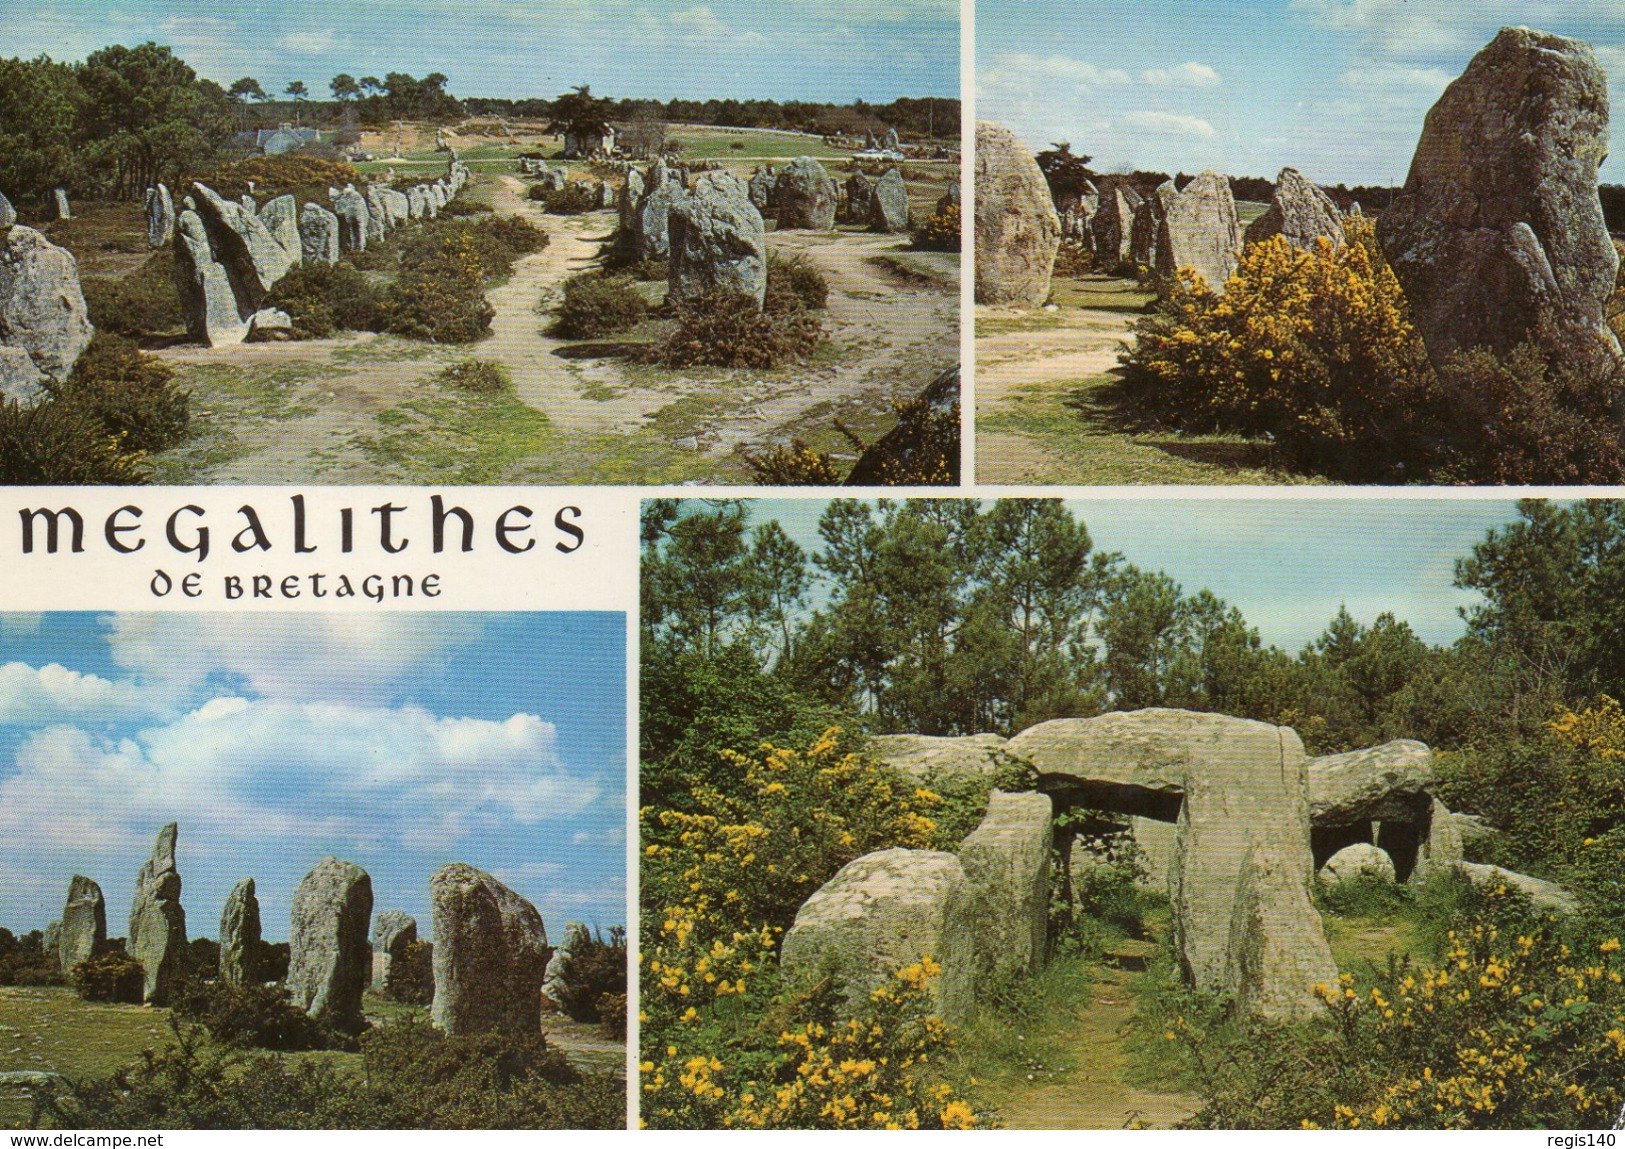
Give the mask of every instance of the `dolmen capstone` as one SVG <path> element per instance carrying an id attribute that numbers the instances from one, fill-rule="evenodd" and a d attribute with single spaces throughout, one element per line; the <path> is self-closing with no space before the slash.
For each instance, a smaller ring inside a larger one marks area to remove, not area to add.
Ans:
<path id="1" fill-rule="evenodd" d="M 59 926 L 56 950 L 60 968 L 64 975 L 71 974 L 74 966 L 95 956 L 107 941 L 105 902 L 99 884 L 88 878 L 76 874 L 71 880 L 66 903 Z"/>
<path id="2" fill-rule="evenodd" d="M 774 203 L 779 230 L 802 229 L 827 231 L 835 227 L 837 204 L 836 184 L 819 161 L 803 155 L 786 166 L 776 178 Z"/>
<path id="3" fill-rule="evenodd" d="M 1344 217 L 1330 196 L 1317 185 L 1306 179 L 1295 168 L 1287 167 L 1280 171 L 1269 208 L 1249 225 L 1245 233 L 1245 244 L 1261 243 L 1275 236 L 1281 236 L 1295 248 L 1305 251 L 1315 251 L 1317 239 L 1325 238 L 1337 246 L 1344 241 Z"/>
<path id="4" fill-rule="evenodd" d="M 1198 273 L 1215 294 L 1223 294 L 1226 283 L 1238 268 L 1242 242 L 1233 196 L 1227 176 L 1209 171 L 1199 175 L 1171 200 L 1159 226 L 1155 269 L 1164 279 L 1171 280 L 1182 269 L 1191 269 Z"/>
<path id="5" fill-rule="evenodd" d="M 1462 844 L 1450 813 L 1431 795 L 1436 781 L 1431 750 L 1420 741 L 1400 739 L 1375 747 L 1311 758 L 1308 763 L 1308 789 L 1314 853 L 1319 868 L 1344 847 L 1365 842 L 1381 848 L 1392 861 L 1397 881 L 1421 880 L 1431 865 L 1448 864 L 1462 860 Z"/>
<path id="6" fill-rule="evenodd" d="M 260 978 L 259 955 L 262 938 L 262 925 L 254 878 L 246 878 L 233 887 L 223 907 L 219 930 L 219 978 L 226 984 L 241 987 L 255 983 Z"/>
<path id="7" fill-rule="evenodd" d="M 973 1012 L 978 960 L 976 913 L 977 896 L 958 857 L 947 852 L 893 848 L 870 853 L 848 863 L 801 906 L 782 942 L 780 966 L 790 975 L 809 978 L 832 975 L 848 1002 L 861 1002 L 875 989 L 892 981 L 896 972 L 929 958 L 942 968 L 929 985 L 937 1015 L 950 1024 L 963 1024 Z"/>
<path id="8" fill-rule="evenodd" d="M 669 251 L 667 300 L 675 307 L 717 292 L 748 297 L 759 307 L 764 303 L 767 284 L 767 254 L 766 229 L 762 216 L 750 200 L 746 183 L 727 172 L 707 172 L 696 179 L 690 192 L 670 209 L 667 222 Z"/>
<path id="9" fill-rule="evenodd" d="M 1046 958 L 1054 810 L 1050 796 L 1034 792 L 1012 793 L 992 791 L 982 823 L 960 844 L 958 855 L 966 877 L 977 899 L 976 927 L 980 973 L 993 975 L 1037 973 Z"/>
<path id="10" fill-rule="evenodd" d="M 172 194 L 166 185 L 160 183 L 155 187 L 146 189 L 145 205 L 149 248 L 161 248 L 172 242 L 175 224 L 174 202 Z"/>
<path id="11" fill-rule="evenodd" d="M 532 1033 L 540 1026 L 541 988 L 550 955 L 543 919 L 532 904 L 492 876 L 464 863 L 453 863 L 436 872 L 430 882 L 434 937 L 433 961 L 435 992 L 431 1015 L 434 1026 L 451 1035 L 498 1031 Z"/>
<path id="12" fill-rule="evenodd" d="M 46 381 L 65 381 L 94 334 L 82 290 L 75 256 L 33 228 L 13 224 L 0 237 L 0 398 L 32 403 L 44 396 Z"/>
<path id="13" fill-rule="evenodd" d="M 180 901 L 183 883 L 176 867 L 175 852 L 178 830 L 177 824 L 172 822 L 163 827 L 158 835 L 151 855 L 139 871 L 131 907 L 126 951 L 144 968 L 143 1002 L 155 1005 L 166 1005 L 170 995 L 181 975 L 187 940 L 185 913 Z"/>
<path id="14" fill-rule="evenodd" d="M 884 233 L 900 233 L 909 231 L 909 207 L 906 185 L 898 168 L 891 168 L 881 177 L 872 190 L 869 201 L 869 212 L 866 221 L 870 231 Z"/>
<path id="15" fill-rule="evenodd" d="M 1551 358 L 1568 362 L 1619 361 L 1621 347 L 1605 321 L 1605 306 L 1614 294 L 1619 258 L 1609 235 L 1599 198 L 1598 169 L 1609 153 L 1609 80 L 1587 43 L 1518 26 L 1503 29 L 1448 88 L 1428 114 L 1404 189 L 1377 221 L 1377 238 L 1410 303 L 1416 326 L 1436 367 L 1459 351 L 1485 346 L 1500 355 L 1530 340 L 1541 340 Z"/>
<path id="16" fill-rule="evenodd" d="M 362 1023 L 362 996 L 370 979 L 371 965 L 368 937 L 373 899 L 370 877 L 360 866 L 328 856 L 304 877 L 294 893 L 291 913 L 290 962 L 286 985 L 295 1003 L 314 1019 L 323 1020 L 342 1032 L 358 1032 Z"/>
<path id="17" fill-rule="evenodd" d="M 1030 152 L 1008 128 L 984 121 L 977 124 L 975 166 L 975 297 L 976 303 L 1022 307 L 1040 306 L 1048 299 L 1054 263 L 1060 241 L 1060 225 L 1045 178 Z"/>
<path id="18" fill-rule="evenodd" d="M 1316 1009 L 1315 986 L 1334 982 L 1338 973 L 1309 892 L 1314 871 L 1310 842 L 1306 758 L 1298 735 L 1288 728 L 1226 716 L 1160 708 L 1044 722 L 1010 739 L 1008 751 L 1038 769 L 1041 789 L 1080 806 L 1177 822 L 1178 846 L 1169 880 L 1176 950 L 1184 975 L 1195 988 L 1231 996 L 1244 1011 L 1266 1017 L 1292 1017 Z"/>
<path id="19" fill-rule="evenodd" d="M 372 961 L 371 976 L 373 986 L 380 988 L 387 988 L 391 966 L 404 952 L 406 947 L 418 940 L 418 926 L 415 918 L 401 911 L 387 911 L 377 915 L 373 925 L 372 940 Z"/>

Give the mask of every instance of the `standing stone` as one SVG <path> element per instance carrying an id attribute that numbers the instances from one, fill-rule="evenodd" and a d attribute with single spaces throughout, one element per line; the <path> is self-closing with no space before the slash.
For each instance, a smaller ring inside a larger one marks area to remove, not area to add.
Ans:
<path id="1" fill-rule="evenodd" d="M 239 204 L 224 199 L 203 184 L 194 184 L 194 200 L 207 233 L 209 245 L 214 257 L 225 269 L 237 298 L 239 316 L 244 320 L 261 306 L 264 296 L 295 263 L 295 257 L 286 250 L 257 215 L 246 210 Z"/>
<path id="2" fill-rule="evenodd" d="M 885 141 L 885 145 L 888 150 L 897 151 L 901 146 L 898 133 L 895 128 L 888 128 Z"/>
<path id="3" fill-rule="evenodd" d="M 638 259 L 643 260 L 668 259 L 670 251 L 669 218 L 674 208 L 688 201 L 689 194 L 675 178 L 652 181 L 650 190 L 644 197 L 635 214 L 632 234 Z"/>
<path id="4" fill-rule="evenodd" d="M 253 877 L 239 882 L 230 892 L 223 908 L 219 930 L 219 977 L 222 982 L 238 988 L 260 981 L 259 954 L 262 938 L 260 910 Z"/>
<path id="5" fill-rule="evenodd" d="M 339 241 L 340 225 L 338 216 L 313 202 L 304 204 L 299 221 L 299 229 L 303 261 L 314 264 L 318 263 L 335 264 L 339 258 Z"/>
<path id="6" fill-rule="evenodd" d="M 592 1009 L 596 1003 L 584 1000 L 586 988 L 581 983 L 576 966 L 578 956 L 585 953 L 591 942 L 591 935 L 586 925 L 579 922 L 571 922 L 566 925 L 563 944 L 554 951 L 546 967 L 542 989 L 543 995 L 567 1014 L 573 1017 Z"/>
<path id="7" fill-rule="evenodd" d="M 107 941 L 105 902 L 99 885 L 88 878 L 76 874 L 71 880 L 66 905 L 61 919 L 56 950 L 61 971 L 67 976 L 77 963 L 91 959 Z"/>
<path id="8" fill-rule="evenodd" d="M 65 221 L 73 219 L 67 194 L 63 188 L 57 188 L 54 192 L 54 200 L 57 219 Z"/>
<path id="9" fill-rule="evenodd" d="M 431 1017 L 434 1024 L 449 1035 L 499 1031 L 530 1034 L 540 1027 L 541 985 L 551 953 L 542 919 L 532 904 L 488 874 L 460 862 L 439 869 L 430 882 L 434 929 L 433 963 L 435 991 Z"/>
<path id="10" fill-rule="evenodd" d="M 25 226 L 13 226 L 0 237 L 0 344 L 25 353 L 41 375 L 54 380 L 65 380 L 94 334 L 81 288 L 76 259 L 69 251 L 50 242 L 41 232 Z"/>
<path id="11" fill-rule="evenodd" d="M 389 227 L 389 214 L 382 197 L 381 185 L 369 184 L 365 193 L 368 211 L 367 220 L 367 234 L 369 245 L 381 242 L 386 238 Z"/>
<path id="12" fill-rule="evenodd" d="M 1409 301 L 1418 329 L 1436 366 L 1442 366 L 1455 352 L 1484 346 L 1501 355 L 1534 338 L 1547 339 L 1545 350 L 1556 360 L 1586 363 L 1600 355 L 1617 363 L 1621 346 L 1606 324 L 1605 307 L 1615 291 L 1619 257 L 1608 232 L 1599 198 L 1598 170 L 1609 151 L 1609 83 L 1589 44 L 1522 27 L 1503 29 L 1447 89 L 1428 115 L 1404 189 L 1377 221 L 1377 238 Z"/>
<path id="13" fill-rule="evenodd" d="M 817 159 L 803 156 L 791 163 L 779 174 L 775 188 L 775 205 L 778 230 L 804 229 L 828 231 L 834 228 L 837 202 L 834 182 Z"/>
<path id="14" fill-rule="evenodd" d="M 276 240 L 289 255 L 294 266 L 302 262 L 302 242 L 295 198 L 290 194 L 271 199 L 260 212 L 260 218 Z"/>
<path id="15" fill-rule="evenodd" d="M 132 902 L 128 931 L 127 951 L 142 966 L 144 973 L 143 1001 L 148 1004 L 165 1005 L 181 973 L 187 942 L 185 914 L 180 902 L 182 882 L 175 863 L 177 823 L 169 823 L 159 832 L 151 856 L 139 872 Z"/>
<path id="16" fill-rule="evenodd" d="M 419 185 L 418 189 L 422 199 L 424 216 L 430 219 L 438 218 L 439 206 L 434 198 L 428 185 Z"/>
<path id="17" fill-rule="evenodd" d="M 166 185 L 159 183 L 156 187 L 147 189 L 145 201 L 149 248 L 162 248 L 173 240 L 175 221 L 173 197 Z"/>
<path id="18" fill-rule="evenodd" d="M 8 228 L 16 225 L 18 221 L 17 214 L 14 207 L 5 195 L 0 192 L 0 228 Z"/>
<path id="19" fill-rule="evenodd" d="M 65 974 L 71 972 L 61 966 L 60 957 L 62 933 L 62 921 L 53 919 L 46 927 L 42 941 L 42 951 L 50 960 L 55 962 L 57 971 Z"/>
<path id="20" fill-rule="evenodd" d="M 957 852 L 966 877 L 979 902 L 977 943 L 982 974 L 1031 974 L 1043 966 L 1046 957 L 1053 834 L 1053 802 L 1047 794 L 991 792 L 986 813 L 978 828 L 964 840 Z"/>
<path id="21" fill-rule="evenodd" d="M 930 984 L 938 1016 L 950 1024 L 963 1024 L 973 1009 L 977 959 L 976 896 L 957 857 L 950 853 L 894 848 L 871 853 L 849 863 L 802 904 L 780 950 L 783 971 L 813 977 L 832 973 L 848 1002 L 863 1002 L 874 989 L 893 981 L 895 972 L 930 957 L 942 970 Z"/>
<path id="22" fill-rule="evenodd" d="M 1179 194 L 1176 184 L 1171 179 L 1160 185 L 1152 196 L 1146 198 L 1134 212 L 1129 245 L 1129 260 L 1137 266 L 1151 268 L 1156 266 L 1161 225 L 1167 214 L 1169 207 Z"/>
<path id="23" fill-rule="evenodd" d="M 1306 251 L 1314 251 L 1317 239 L 1324 238 L 1339 246 L 1344 240 L 1343 215 L 1329 196 L 1317 185 L 1306 179 L 1295 169 L 1288 167 L 1279 173 L 1270 208 L 1246 228 L 1245 243 L 1250 244 L 1262 242 L 1276 235 L 1283 236 L 1293 247 Z"/>
<path id="24" fill-rule="evenodd" d="M 239 312 L 237 298 L 225 266 L 215 259 L 206 227 L 199 212 L 188 207 L 179 214 L 174 245 L 174 277 L 190 339 L 207 346 L 218 346 L 243 342 L 247 332 L 247 319 Z"/>
<path id="25" fill-rule="evenodd" d="M 242 195 L 239 202 L 244 210 L 251 214 L 257 215 L 259 210 L 258 205 L 254 197 L 250 192 Z"/>
<path id="26" fill-rule="evenodd" d="M 751 201 L 761 212 L 767 212 L 773 203 L 775 178 L 763 169 L 758 169 L 752 176 L 749 182 L 749 193 Z"/>
<path id="27" fill-rule="evenodd" d="M 633 167 L 626 174 L 626 182 L 621 188 L 617 202 L 620 229 L 629 235 L 635 233 L 637 211 L 646 190 L 643 174 Z"/>
<path id="28" fill-rule="evenodd" d="M 853 223 L 867 224 L 870 218 L 875 181 L 862 171 L 851 174 L 846 183 L 846 221 Z"/>
<path id="29" fill-rule="evenodd" d="M 1242 245 L 1233 196 L 1227 177 L 1213 172 L 1205 172 L 1189 184 L 1169 205 L 1159 230 L 1156 271 L 1166 279 L 1172 279 L 1183 267 L 1196 270 L 1215 294 L 1223 294 L 1225 284 L 1237 269 Z"/>
<path id="30" fill-rule="evenodd" d="M 669 264 L 668 301 L 676 307 L 716 291 L 748 296 L 760 307 L 765 299 L 767 276 L 767 248 L 765 223 L 750 199 L 746 183 L 727 172 L 708 172 L 697 179 L 691 194 L 672 208 L 668 216 Z"/>
<path id="31" fill-rule="evenodd" d="M 868 221 L 870 231 L 888 233 L 900 233 L 909 231 L 909 207 L 906 186 L 899 170 L 894 167 L 885 173 L 874 187 L 870 202 Z"/>
<path id="32" fill-rule="evenodd" d="M 1132 249 L 1133 223 L 1137 209 L 1127 193 L 1131 190 L 1120 184 L 1114 183 L 1102 191 L 1098 210 L 1091 216 L 1090 227 L 1095 256 L 1109 269 L 1129 260 Z"/>
<path id="33" fill-rule="evenodd" d="M 339 221 L 339 244 L 341 252 L 358 252 L 366 249 L 370 224 L 370 213 L 365 199 L 352 184 L 347 186 L 333 198 L 333 210 Z"/>
<path id="34" fill-rule="evenodd" d="M 387 987 L 390 968 L 395 959 L 401 956 L 407 946 L 418 940 L 418 927 L 414 917 L 399 911 L 389 911 L 377 915 L 373 925 L 372 948 L 372 981 L 374 986 L 381 989 Z"/>
<path id="35" fill-rule="evenodd" d="M 295 1003 L 314 1019 L 325 1020 L 342 1032 L 357 1033 L 362 1025 L 362 996 L 369 981 L 371 965 L 368 938 L 373 900 L 370 876 L 357 865 L 328 856 L 304 877 L 295 892 L 292 903 L 289 970 L 286 983 Z"/>
<path id="36" fill-rule="evenodd" d="M 415 186 L 408 189 L 407 195 L 409 208 L 408 212 L 410 220 L 419 220 L 427 217 L 427 208 L 422 187 Z"/>
<path id="37" fill-rule="evenodd" d="M 1009 741 L 1008 752 L 1033 764 L 1047 790 L 1084 806 L 1164 819 L 1177 817 L 1177 840 L 1169 882 L 1175 946 L 1184 975 L 1198 990 L 1231 996 L 1243 1011 L 1267 1017 L 1301 1016 L 1319 1007 L 1314 986 L 1336 981 L 1336 967 L 1309 892 L 1314 871 L 1307 792 L 1307 764 L 1300 738 L 1291 729 L 1227 716 L 1166 709 L 1149 709 L 1082 719 L 1053 720 L 1028 729 Z"/>
<path id="38" fill-rule="evenodd" d="M 1028 150 L 1008 128 L 986 122 L 977 124 L 975 168 L 975 297 L 977 303 L 1026 307 L 1041 306 L 1048 298 L 1053 267 L 1060 241 L 1060 225 L 1044 175 Z"/>
<path id="39" fill-rule="evenodd" d="M 412 218 L 410 208 L 410 200 L 406 194 L 386 188 L 379 194 L 385 208 L 388 225 L 391 230 L 409 223 Z"/>

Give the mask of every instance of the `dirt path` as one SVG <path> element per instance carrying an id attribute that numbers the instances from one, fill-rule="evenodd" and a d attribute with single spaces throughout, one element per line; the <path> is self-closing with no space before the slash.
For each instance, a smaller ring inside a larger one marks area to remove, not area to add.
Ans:
<path id="1" fill-rule="evenodd" d="M 1067 1044 L 1078 1062 L 1078 1069 L 1066 1082 L 1033 1086 L 1000 1099 L 1000 1120 L 1011 1129 L 1121 1129 L 1126 1127 L 1167 1128 L 1192 1115 L 1200 1105 L 1196 1097 L 1151 1091 L 1126 1084 L 1130 1062 L 1124 1045 L 1125 1031 L 1135 1007 L 1134 985 L 1145 974 L 1138 972 L 1155 948 L 1148 942 L 1123 942 L 1114 953 L 1127 968 L 1104 968 L 1094 986 L 1089 1004 L 1073 1013 L 1074 1023 L 1067 1032 Z"/>

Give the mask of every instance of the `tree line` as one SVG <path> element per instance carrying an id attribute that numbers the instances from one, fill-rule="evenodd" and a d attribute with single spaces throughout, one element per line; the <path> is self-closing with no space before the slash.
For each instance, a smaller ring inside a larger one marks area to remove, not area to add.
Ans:
<path id="1" fill-rule="evenodd" d="M 1536 731 L 1561 707 L 1625 690 L 1625 651 L 1617 641 L 1625 611 L 1625 505 L 1601 499 L 1566 507 L 1526 500 L 1516 521 L 1491 532 L 1455 565 L 1455 585 L 1479 591 L 1484 601 L 1466 613 L 1466 634 L 1450 646 L 1428 645 L 1391 612 L 1365 626 L 1340 609 L 1319 636 L 1294 653 L 1263 643 L 1236 606 L 1095 547 L 1086 526 L 1057 500 L 831 501 L 819 521 L 820 546 L 809 555 L 775 521 L 751 524 L 744 503 L 649 501 L 643 515 L 643 752 L 646 760 L 667 758 L 687 744 L 718 744 L 846 714 L 874 733 L 1012 734 L 1046 719 L 1156 706 L 1218 712 L 1294 726 L 1313 752 L 1333 752 L 1411 736 L 1443 749 Z"/>

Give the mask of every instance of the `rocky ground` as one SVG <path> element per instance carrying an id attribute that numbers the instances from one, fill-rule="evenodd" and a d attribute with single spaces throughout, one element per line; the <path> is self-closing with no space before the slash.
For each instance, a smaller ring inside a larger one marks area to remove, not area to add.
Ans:
<path id="1" fill-rule="evenodd" d="M 800 437 L 825 450 L 856 452 L 833 426 L 837 418 L 869 442 L 890 429 L 893 403 L 914 395 L 958 356 L 957 257 L 907 251 L 908 238 L 858 232 L 769 234 L 772 248 L 803 252 L 826 273 L 832 288 L 826 323 L 832 337 L 810 362 L 768 372 L 713 369 L 675 372 L 630 362 L 626 344 L 659 335 L 656 322 L 611 343 L 568 342 L 549 336 L 547 309 L 567 275 L 596 266 L 598 250 L 615 228 L 612 211 L 567 218 L 544 215 L 514 175 L 478 177 L 467 194 L 503 214 L 531 217 L 553 238 L 548 248 L 517 263 L 509 280 L 488 293 L 497 314 L 489 337 L 469 347 L 438 347 L 386 336 L 348 334 L 331 340 L 211 348 L 180 346 L 159 351 L 193 394 L 195 434 L 187 443 L 152 460 L 158 482 L 234 483 L 545 482 L 562 483 L 749 482 L 750 471 L 738 454 Z M 510 396 L 472 396 L 444 386 L 434 375 L 451 363 L 472 356 L 507 366 L 516 387 Z M 647 287 L 657 301 L 664 285 Z"/>

